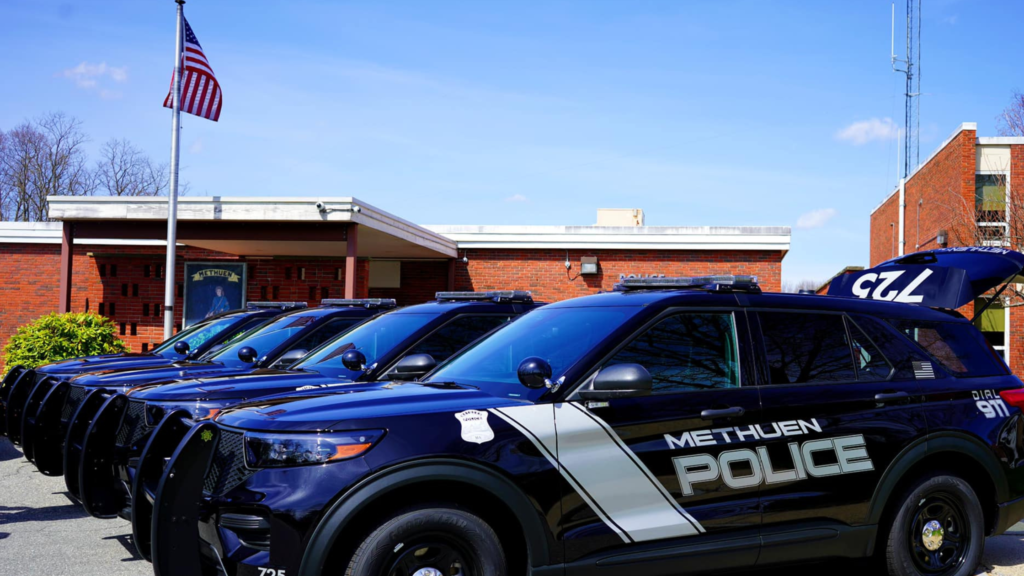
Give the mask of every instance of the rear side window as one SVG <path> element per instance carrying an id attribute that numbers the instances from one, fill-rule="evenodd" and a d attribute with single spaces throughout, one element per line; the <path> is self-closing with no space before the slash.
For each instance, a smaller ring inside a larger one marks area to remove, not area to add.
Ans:
<path id="1" fill-rule="evenodd" d="M 651 374 L 653 382 L 653 393 L 660 394 L 715 388 L 726 388 L 739 386 L 739 366 L 732 313 L 684 313 L 665 318 L 614 355 L 607 365 L 630 363 L 642 365 Z"/>
<path id="2" fill-rule="evenodd" d="M 893 319 L 888 321 L 905 335 L 915 342 L 945 369 L 958 377 L 981 377 L 1003 375 L 1007 373 L 1006 367 L 990 348 L 980 333 L 972 324 L 966 323 L 925 321 L 901 319 Z"/>
<path id="3" fill-rule="evenodd" d="M 857 375 L 843 317 L 837 314 L 826 314 L 783 312 L 759 312 L 759 316 L 769 370 L 771 384 L 788 384 L 841 382 L 857 380 Z M 872 360 L 872 347 L 861 361 L 870 364 Z"/>

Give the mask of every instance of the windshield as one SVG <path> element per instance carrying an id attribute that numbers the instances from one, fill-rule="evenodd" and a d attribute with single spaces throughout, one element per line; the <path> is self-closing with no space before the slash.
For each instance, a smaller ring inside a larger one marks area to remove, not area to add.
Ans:
<path id="1" fill-rule="evenodd" d="M 318 320 L 322 314 L 311 314 L 307 312 L 285 315 L 246 333 L 218 352 L 209 357 L 208 360 L 218 362 L 230 367 L 241 367 L 249 366 L 238 358 L 238 351 L 242 348 L 248 346 L 256 349 L 256 358 L 261 358 L 273 351 L 283 343 Z"/>
<path id="2" fill-rule="evenodd" d="M 486 387 L 488 383 L 513 385 L 512 389 L 499 392 L 515 396 L 523 395 L 526 390 L 520 383 L 517 374 L 518 365 L 528 357 L 536 356 L 545 359 L 552 367 L 552 380 L 556 380 L 624 323 L 640 311 L 641 307 L 581 307 L 577 308 L 541 308 L 528 313 L 456 357 L 429 377 L 428 381 L 468 383 Z"/>
<path id="3" fill-rule="evenodd" d="M 238 320 L 238 316 L 228 316 L 210 322 L 197 324 L 183 330 L 162 343 L 152 352 L 165 356 L 177 356 L 173 349 L 175 343 L 182 340 L 188 343 L 190 352 L 195 350 L 223 331 L 233 326 Z"/>
<path id="4" fill-rule="evenodd" d="M 358 350 L 366 356 L 366 366 L 370 366 L 434 319 L 439 317 L 435 314 L 401 313 L 387 313 L 357 327 L 312 353 L 294 366 L 296 370 L 312 370 L 330 376 L 354 379 L 362 374 L 343 367 L 342 358 L 343 353 L 352 349 Z"/>

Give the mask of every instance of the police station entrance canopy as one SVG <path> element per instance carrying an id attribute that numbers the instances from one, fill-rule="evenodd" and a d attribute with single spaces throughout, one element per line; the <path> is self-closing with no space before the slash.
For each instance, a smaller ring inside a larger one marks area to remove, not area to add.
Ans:
<path id="1" fill-rule="evenodd" d="M 455 241 L 350 197 L 274 198 L 214 197 L 181 197 L 178 201 L 178 244 L 243 256 L 283 256 L 346 257 L 346 297 L 353 297 L 355 290 L 355 258 L 454 259 L 458 253 Z M 71 248 L 76 240 L 86 244 L 91 240 L 166 240 L 167 197 L 70 197 L 48 197 L 50 219 L 63 221 L 61 263 L 61 311 L 70 310 Z"/>

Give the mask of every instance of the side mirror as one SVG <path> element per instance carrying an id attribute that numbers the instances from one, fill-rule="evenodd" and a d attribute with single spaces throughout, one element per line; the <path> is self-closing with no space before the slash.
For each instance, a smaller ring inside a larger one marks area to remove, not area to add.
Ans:
<path id="1" fill-rule="evenodd" d="M 394 367 L 389 375 L 396 380 L 413 380 L 426 374 L 435 368 L 437 363 L 431 355 L 427 354 L 412 354 L 401 359 Z"/>
<path id="2" fill-rule="evenodd" d="M 302 349 L 293 349 L 280 356 L 271 367 L 281 369 L 286 368 L 296 363 L 308 354 L 308 350 Z"/>
<path id="3" fill-rule="evenodd" d="M 255 362 L 257 358 L 257 351 L 253 348 L 249 346 L 245 346 L 238 350 L 238 358 L 243 362 L 250 364 Z"/>
<path id="4" fill-rule="evenodd" d="M 190 350 L 189 344 L 185 340 L 180 340 L 174 344 L 173 348 L 175 352 L 183 356 L 188 354 Z"/>
<path id="5" fill-rule="evenodd" d="M 595 377 L 591 388 L 586 390 L 579 390 L 579 397 L 588 400 L 598 400 L 649 395 L 653 388 L 653 380 L 649 372 L 642 366 L 638 364 L 617 364 L 602 369 Z"/>
<path id="6" fill-rule="evenodd" d="M 365 356 L 362 352 L 353 349 L 345 352 L 342 356 L 342 364 L 349 370 L 357 372 L 361 372 L 365 370 L 367 360 Z"/>
<path id="7" fill-rule="evenodd" d="M 528 388 L 535 389 L 550 387 L 551 385 L 552 368 L 546 360 L 538 357 L 528 357 L 521 362 L 517 370 L 517 375 L 520 382 Z"/>

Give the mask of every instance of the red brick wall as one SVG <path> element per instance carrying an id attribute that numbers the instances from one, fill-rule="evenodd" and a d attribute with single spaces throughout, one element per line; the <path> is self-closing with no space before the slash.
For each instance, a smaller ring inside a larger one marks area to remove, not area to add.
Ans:
<path id="1" fill-rule="evenodd" d="M 779 291 L 781 284 L 781 263 L 784 253 L 763 251 L 697 252 L 663 251 L 569 251 L 573 269 L 567 274 L 564 266 L 565 250 L 537 250 L 515 251 L 471 251 L 468 265 L 457 261 L 456 290 L 531 289 L 538 300 L 554 301 L 612 289 L 621 274 L 668 275 L 757 274 L 765 290 Z M 72 311 L 102 311 L 126 331 L 123 337 L 134 352 L 149 348 L 162 340 L 162 312 L 164 279 L 156 275 L 164 263 L 163 247 L 125 247 L 76 245 L 73 264 Z M 183 282 L 184 262 L 218 261 L 247 262 L 247 300 L 305 301 L 315 305 L 323 297 L 340 298 L 344 296 L 344 259 L 248 259 L 202 249 L 181 248 L 177 257 L 176 286 Z M 0 307 L 0 348 L 19 326 L 57 309 L 60 247 L 56 245 L 0 244 L 0 265 L 8 275 L 0 287 L 3 303 Z M 369 288 L 369 260 L 357 262 L 357 297 L 394 297 L 402 306 L 432 300 L 436 292 L 448 289 L 448 261 L 402 261 L 400 289 Z M 578 276 L 581 256 L 597 256 L 600 274 L 592 276 Z M 181 298 L 176 301 L 176 324 L 181 325 Z"/>
<path id="2" fill-rule="evenodd" d="M 569 250 L 569 259 L 574 267 L 567 272 L 564 266 L 566 250 L 475 250 L 470 252 L 468 265 L 458 261 L 456 271 L 456 289 L 461 290 L 530 289 L 538 300 L 553 301 L 611 290 L 621 274 L 684 276 L 712 274 L 751 274 L 759 276 L 762 287 L 767 291 L 779 291 L 781 287 L 781 263 L 785 253 L 778 251 L 710 251 L 706 252 L 686 251 L 628 250 Z M 599 271 L 597 275 L 578 276 L 580 269 L 580 258 L 584 256 L 594 256 L 598 258 Z"/>
<path id="3" fill-rule="evenodd" d="M 976 131 L 966 130 L 960 132 L 929 162 L 906 182 L 905 234 L 905 253 L 936 248 L 935 238 L 939 230 L 947 230 L 950 240 L 948 245 L 958 245 L 957 239 L 968 236 L 970 232 L 962 229 L 957 235 L 957 227 L 972 217 L 965 210 L 973 211 L 976 164 Z M 899 248 L 899 195 L 897 191 L 870 216 L 870 266 L 897 256 Z"/>

